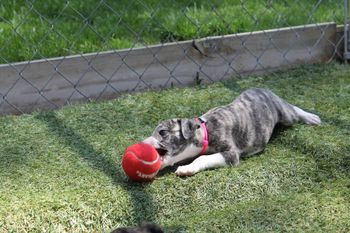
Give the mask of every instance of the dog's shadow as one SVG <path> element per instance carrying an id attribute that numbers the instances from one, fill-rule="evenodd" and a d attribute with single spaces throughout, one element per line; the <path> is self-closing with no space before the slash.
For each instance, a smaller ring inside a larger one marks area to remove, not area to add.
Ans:
<path id="1" fill-rule="evenodd" d="M 181 166 L 177 164 L 175 166 L 167 167 L 163 169 L 158 172 L 157 176 L 161 176 L 159 177 L 166 175 L 170 173 L 175 173 L 176 170 L 178 166 Z"/>
<path id="2" fill-rule="evenodd" d="M 269 141 L 270 144 L 272 142 L 283 133 L 286 131 L 290 130 L 294 127 L 292 126 L 287 126 L 280 123 L 277 123 L 276 126 L 275 126 Z"/>
<path id="3" fill-rule="evenodd" d="M 167 167 L 159 171 L 160 172 L 156 175 L 160 177 L 168 174 L 171 173 L 175 175 L 175 172 L 179 166 L 191 164 L 190 163 L 193 161 L 197 158 L 199 157 L 197 156 L 198 157 L 187 159 L 185 160 L 177 163 L 173 166 Z M 185 179 L 192 176 L 177 176 L 180 178 Z"/>

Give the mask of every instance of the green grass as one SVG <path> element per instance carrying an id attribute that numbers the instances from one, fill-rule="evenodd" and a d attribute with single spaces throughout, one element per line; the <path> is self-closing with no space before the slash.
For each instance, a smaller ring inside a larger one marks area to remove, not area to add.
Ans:
<path id="1" fill-rule="evenodd" d="M 136 47 L 163 42 L 183 40 L 218 35 L 314 23 L 334 21 L 343 24 L 343 5 L 341 1 L 332 0 L 314 1 L 303 0 L 299 1 L 215 0 L 202 1 L 196 0 L 183 0 L 179 1 L 169 0 L 120 0 L 116 1 L 110 0 L 99 1 L 95 0 L 74 1 L 46 0 L 27 1 L 23 0 L 1 0 L 0 7 L 0 63 L 28 60 L 115 49 Z"/>
<path id="2" fill-rule="evenodd" d="M 0 232 L 106 232 L 118 226 L 132 226 L 143 220 L 154 221 L 170 232 L 321 232 L 349 232 L 350 228 L 350 85 L 349 66 L 331 64 L 307 66 L 267 75 L 249 77 L 239 80 L 232 80 L 205 86 L 126 95 L 116 100 L 65 107 L 56 111 L 26 115 L 0 117 Z M 159 121 L 174 117 L 194 117 L 215 106 L 229 103 L 243 90 L 251 87 L 262 87 L 269 88 L 292 103 L 320 115 L 323 121 L 323 125 L 315 127 L 300 125 L 285 129 L 279 129 L 263 153 L 258 156 L 243 160 L 239 167 L 230 167 L 203 172 L 186 179 L 176 177 L 173 168 L 160 173 L 155 181 L 149 184 L 137 184 L 128 180 L 121 169 L 121 157 L 126 147 L 148 136 Z"/>

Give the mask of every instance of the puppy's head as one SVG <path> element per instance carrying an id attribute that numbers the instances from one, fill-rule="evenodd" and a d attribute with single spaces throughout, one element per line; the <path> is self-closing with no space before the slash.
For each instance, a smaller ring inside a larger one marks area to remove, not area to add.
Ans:
<path id="1" fill-rule="evenodd" d="M 193 119 L 172 119 L 161 122 L 156 128 L 150 137 L 142 142 L 150 144 L 155 147 L 161 156 L 162 161 L 162 168 L 166 167 L 180 161 L 196 155 L 200 149 L 195 146 L 199 144 L 198 139 L 200 135 L 199 128 L 201 127 L 199 122 L 197 122 Z M 189 152 L 189 148 L 192 148 L 193 152 Z M 184 154 L 183 152 L 188 151 Z M 178 156 L 181 154 L 183 156 Z"/>
<path id="2" fill-rule="evenodd" d="M 131 228 L 127 228 L 123 227 L 124 228 L 118 228 L 112 231 L 111 233 L 163 233 L 163 230 L 157 225 L 153 223 L 143 222 L 145 223 L 141 223 L 138 227 Z"/>

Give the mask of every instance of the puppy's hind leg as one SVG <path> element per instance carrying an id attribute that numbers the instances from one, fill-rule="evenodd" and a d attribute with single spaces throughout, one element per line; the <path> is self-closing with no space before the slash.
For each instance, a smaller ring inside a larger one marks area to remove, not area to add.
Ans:
<path id="1" fill-rule="evenodd" d="M 266 92 L 269 94 L 270 98 L 275 105 L 275 110 L 277 111 L 278 117 L 278 122 L 288 126 L 290 126 L 296 122 L 302 122 L 306 124 L 313 125 L 319 125 L 321 122 L 320 118 L 316 115 L 305 111 L 296 106 L 293 105 L 289 103 L 275 94 L 271 92 Z"/>
<path id="2" fill-rule="evenodd" d="M 294 109 L 299 118 L 299 122 L 300 121 L 306 124 L 313 125 L 317 125 L 321 124 L 321 120 L 320 117 L 312 113 L 307 112 L 299 108 L 300 107 L 293 106 Z"/>

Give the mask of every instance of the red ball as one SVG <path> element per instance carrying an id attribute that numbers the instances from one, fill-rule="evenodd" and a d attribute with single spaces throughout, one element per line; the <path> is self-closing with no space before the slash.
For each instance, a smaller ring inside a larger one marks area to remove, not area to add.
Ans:
<path id="1" fill-rule="evenodd" d="M 122 166 L 126 175 L 132 179 L 132 180 L 141 182 L 142 181 L 152 181 L 160 169 L 161 163 L 160 157 L 156 149 L 152 146 L 148 144 L 142 143 L 138 143 L 133 145 L 132 145 L 127 148 L 122 159 Z"/>

